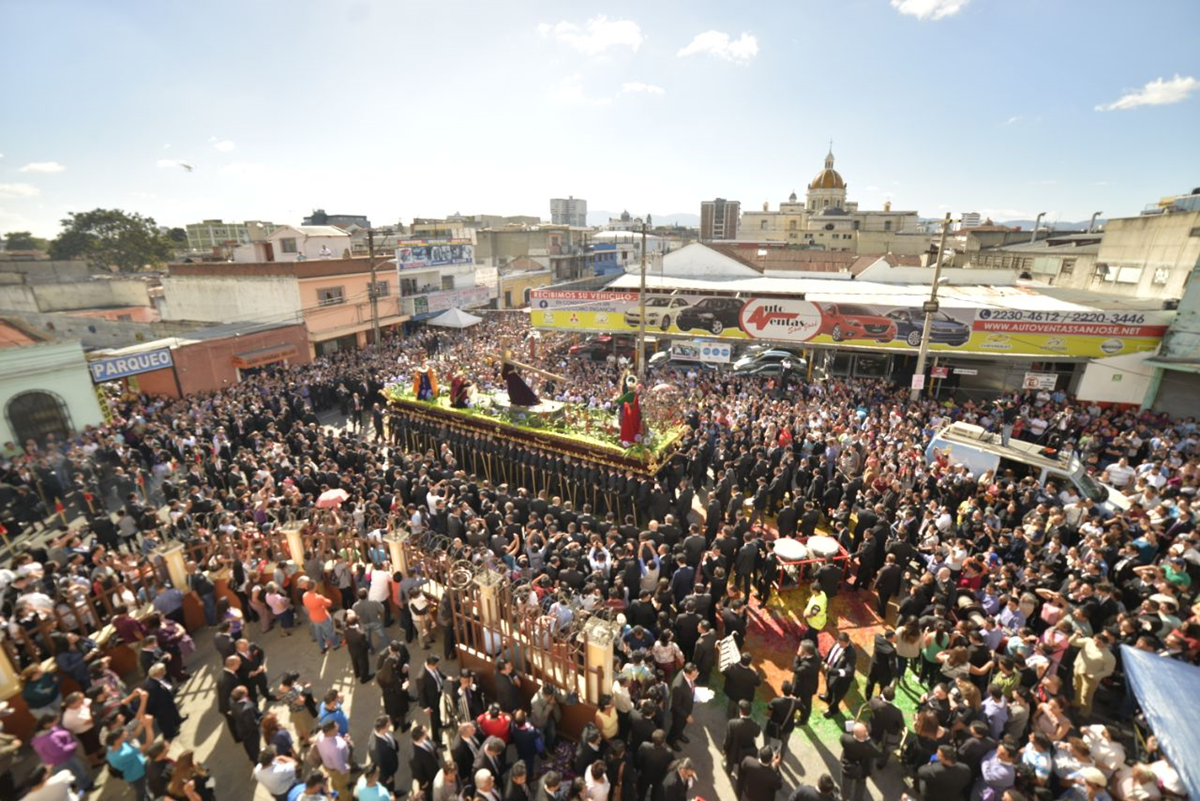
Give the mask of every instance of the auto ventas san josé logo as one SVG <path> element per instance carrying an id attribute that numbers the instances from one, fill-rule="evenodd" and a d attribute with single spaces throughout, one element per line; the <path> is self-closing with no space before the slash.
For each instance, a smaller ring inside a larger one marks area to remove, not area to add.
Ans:
<path id="1" fill-rule="evenodd" d="M 749 301 L 742 311 L 741 320 L 742 328 L 752 336 L 766 333 L 767 337 L 779 337 L 794 340 L 807 340 L 816 334 L 821 325 L 821 313 L 814 304 L 801 300 L 774 299 L 768 300 L 755 300 Z"/>

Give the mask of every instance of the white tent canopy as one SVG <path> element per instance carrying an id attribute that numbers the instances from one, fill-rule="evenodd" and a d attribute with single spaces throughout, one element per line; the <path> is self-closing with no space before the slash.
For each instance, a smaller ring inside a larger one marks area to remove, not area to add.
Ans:
<path id="1" fill-rule="evenodd" d="M 427 323 L 429 325 L 460 329 L 468 328 L 481 322 L 482 318 L 468 313 L 456 308 L 452 308 L 428 320 Z"/>

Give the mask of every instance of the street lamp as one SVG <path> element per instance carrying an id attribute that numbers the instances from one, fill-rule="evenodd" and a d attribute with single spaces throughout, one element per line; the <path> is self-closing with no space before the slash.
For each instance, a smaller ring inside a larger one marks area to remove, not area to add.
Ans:
<path id="1" fill-rule="evenodd" d="M 914 373 L 914 384 L 910 392 L 910 401 L 918 401 L 922 390 L 917 385 L 915 377 L 919 375 L 923 383 L 931 335 L 933 316 L 938 310 L 938 293 L 939 287 L 943 282 L 941 271 L 947 234 L 951 221 L 951 214 L 947 212 L 941 225 L 941 232 L 929 300 L 923 303 L 924 319 L 916 369 Z"/>

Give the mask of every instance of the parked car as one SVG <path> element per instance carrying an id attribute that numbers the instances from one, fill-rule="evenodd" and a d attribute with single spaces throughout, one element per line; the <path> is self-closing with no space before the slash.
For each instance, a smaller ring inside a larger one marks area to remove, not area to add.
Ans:
<path id="1" fill-rule="evenodd" d="M 822 323 L 818 333 L 829 335 L 836 342 L 851 340 L 869 339 L 882 343 L 892 342 L 897 336 L 897 325 L 885 316 L 880 316 L 870 307 L 854 304 L 821 303 Z"/>
<path id="2" fill-rule="evenodd" d="M 668 296 L 649 297 L 645 303 L 645 327 L 657 327 L 663 331 L 667 331 L 683 309 L 689 305 L 688 301 L 684 298 Z M 640 323 L 639 309 L 635 306 L 624 314 L 625 324 L 631 327 L 638 327 Z"/>
<path id="3" fill-rule="evenodd" d="M 943 312 L 937 312 L 932 315 L 930 342 L 946 344 L 957 347 L 966 344 L 971 334 L 970 327 Z M 917 347 L 921 344 L 924 321 L 924 311 L 912 308 L 900 308 L 888 312 L 886 316 L 896 324 L 897 336 L 913 347 Z"/>
<path id="4" fill-rule="evenodd" d="M 744 376 L 755 375 L 767 377 L 777 376 L 781 375 L 783 371 L 783 367 L 781 362 L 755 362 L 739 366 L 735 365 L 732 372 L 737 376 Z"/>
<path id="5" fill-rule="evenodd" d="M 789 349 L 768 349 L 739 358 L 733 365 L 735 370 L 749 367 L 753 365 L 772 364 L 781 364 L 785 361 L 791 361 L 794 370 L 799 365 L 805 365 L 806 363 L 803 357 Z"/>
<path id="6" fill-rule="evenodd" d="M 568 350 L 569 355 L 583 355 L 597 361 L 605 360 L 608 356 L 614 352 L 614 336 L 605 334 L 593 336 L 581 342 L 571 345 Z M 616 356 L 633 359 L 635 355 L 635 345 L 633 339 L 629 337 L 616 337 Z"/>
<path id="7" fill-rule="evenodd" d="M 735 298 L 721 297 L 708 297 L 683 309 L 678 315 L 675 325 L 682 330 L 705 330 L 717 336 L 728 328 L 740 330 L 740 316 L 744 301 Z"/>

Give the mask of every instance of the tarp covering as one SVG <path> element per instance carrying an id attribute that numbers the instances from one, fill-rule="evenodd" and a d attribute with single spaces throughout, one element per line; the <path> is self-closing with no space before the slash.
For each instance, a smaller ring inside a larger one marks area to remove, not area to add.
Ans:
<path id="1" fill-rule="evenodd" d="M 427 321 L 428 325 L 438 326 L 459 329 L 468 328 L 481 322 L 482 318 L 465 312 L 456 308 L 452 308 Z"/>
<path id="2" fill-rule="evenodd" d="M 1190 799 L 1200 799 L 1200 728 L 1195 724 L 1200 718 L 1200 668 L 1177 660 L 1122 645 L 1121 650 L 1124 670 L 1135 695 L 1162 750 L 1183 781 Z"/>

